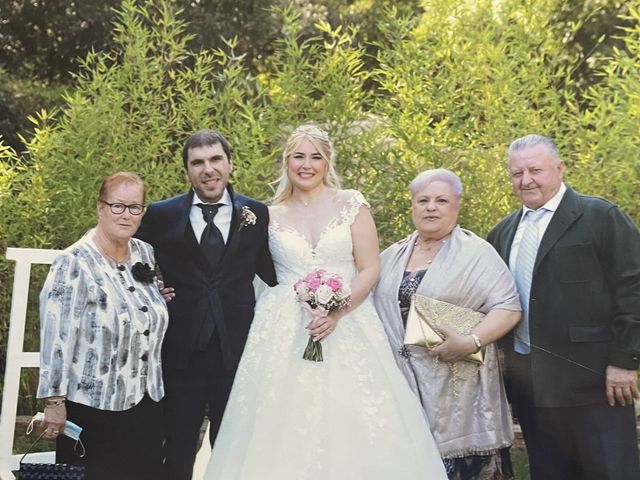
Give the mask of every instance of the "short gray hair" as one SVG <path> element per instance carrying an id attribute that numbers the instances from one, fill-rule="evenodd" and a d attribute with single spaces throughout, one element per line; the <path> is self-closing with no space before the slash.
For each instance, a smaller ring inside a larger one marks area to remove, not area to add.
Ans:
<path id="1" fill-rule="evenodd" d="M 559 161 L 561 160 L 559 151 L 553 139 L 552 138 L 537 134 L 529 134 L 514 140 L 509 147 L 507 151 L 507 157 L 510 158 L 512 154 L 518 151 L 532 148 L 540 144 L 545 145 L 555 160 Z"/>
<path id="2" fill-rule="evenodd" d="M 410 184 L 410 190 L 412 199 L 416 194 L 416 193 L 434 181 L 441 181 L 448 184 L 452 189 L 455 196 L 459 199 L 462 197 L 463 187 L 461 180 L 455 173 L 447 169 L 441 168 L 429 169 L 420 173 L 414 178 Z"/>

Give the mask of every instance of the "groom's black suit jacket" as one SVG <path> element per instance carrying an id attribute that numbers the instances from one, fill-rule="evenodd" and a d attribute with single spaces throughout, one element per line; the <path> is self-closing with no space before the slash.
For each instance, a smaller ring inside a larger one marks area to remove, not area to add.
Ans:
<path id="1" fill-rule="evenodd" d="M 599 404 L 606 405 L 604 372 L 607 365 L 637 370 L 640 356 L 640 234 L 631 219 L 613 204 L 604 199 L 579 194 L 568 187 L 541 241 L 532 276 L 529 320 L 531 341 L 533 345 L 530 358 L 535 405 L 541 407 L 561 407 Z M 512 243 L 522 214 L 521 208 L 504 218 L 489 234 L 488 239 L 508 265 Z M 503 343 L 508 373 L 513 347 L 510 334 Z"/>
<path id="2" fill-rule="evenodd" d="M 268 245 L 268 233 L 269 215 L 265 205 L 247 196 L 235 194 L 229 184 L 227 188 L 231 196 L 233 208 L 232 219 L 224 256 L 217 266 L 210 265 L 203 253 L 193 231 L 189 218 L 193 199 L 194 191 L 150 204 L 136 236 L 152 245 L 165 285 L 175 288 L 175 297 L 168 303 L 169 324 L 163 344 L 162 359 L 164 372 L 185 369 L 192 354 L 208 342 L 215 330 L 220 341 L 225 369 L 235 369 L 242 354 L 254 313 L 255 300 L 253 280 L 256 273 L 269 285 L 276 285 L 276 277 Z M 255 225 L 242 225 L 242 208 L 247 206 L 256 217 Z"/>

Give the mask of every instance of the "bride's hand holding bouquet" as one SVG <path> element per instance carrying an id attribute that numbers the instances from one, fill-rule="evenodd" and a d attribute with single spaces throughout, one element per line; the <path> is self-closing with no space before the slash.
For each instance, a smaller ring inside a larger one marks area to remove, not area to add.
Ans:
<path id="1" fill-rule="evenodd" d="M 320 342 L 323 340 L 336 329 L 339 319 L 347 312 L 343 309 L 338 311 L 328 312 L 325 310 L 311 309 L 312 320 L 305 327 L 308 331 L 314 342 Z"/>
<path id="2" fill-rule="evenodd" d="M 296 282 L 293 286 L 297 299 L 310 314 L 312 319 L 306 327 L 310 335 L 304 354 L 303 359 L 314 361 L 323 361 L 321 341 L 334 331 L 338 321 L 350 304 L 351 298 L 351 291 L 339 275 L 327 272 L 322 269 L 317 269 Z"/>

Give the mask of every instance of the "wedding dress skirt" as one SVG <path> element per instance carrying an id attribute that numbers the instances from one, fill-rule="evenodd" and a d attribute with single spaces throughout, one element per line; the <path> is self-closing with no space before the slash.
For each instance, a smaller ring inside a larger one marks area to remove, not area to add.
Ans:
<path id="1" fill-rule="evenodd" d="M 348 282 L 355 276 L 356 271 L 352 253 L 350 226 L 364 200 L 355 190 L 340 216 L 327 227 L 315 248 L 295 230 L 273 219 L 270 228 L 270 246 L 277 269 L 279 285 L 266 290 L 259 298 L 256 313 L 223 420 L 204 478 L 208 480 L 358 480 L 447 479 L 444 468 L 422 407 L 396 365 L 381 324 L 370 298 L 340 320 L 335 331 L 322 342 L 324 362 L 303 361 L 302 356 L 309 337 L 305 327 L 310 320 L 309 315 L 295 299 L 293 283 L 318 267 L 339 274 Z"/>

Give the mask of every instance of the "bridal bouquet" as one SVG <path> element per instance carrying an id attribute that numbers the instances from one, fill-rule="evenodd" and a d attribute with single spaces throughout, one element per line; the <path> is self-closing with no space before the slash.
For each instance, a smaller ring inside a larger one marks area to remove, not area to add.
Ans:
<path id="1" fill-rule="evenodd" d="M 313 317 L 323 317 L 336 310 L 340 310 L 348 307 L 351 299 L 351 293 L 350 289 L 344 282 L 341 276 L 328 272 L 323 269 L 317 269 L 296 282 L 293 286 L 296 296 L 297 301 L 302 302 L 310 312 Z M 321 343 L 316 341 L 310 336 L 305 350 L 303 355 L 303 359 L 319 362 L 323 360 Z"/>

